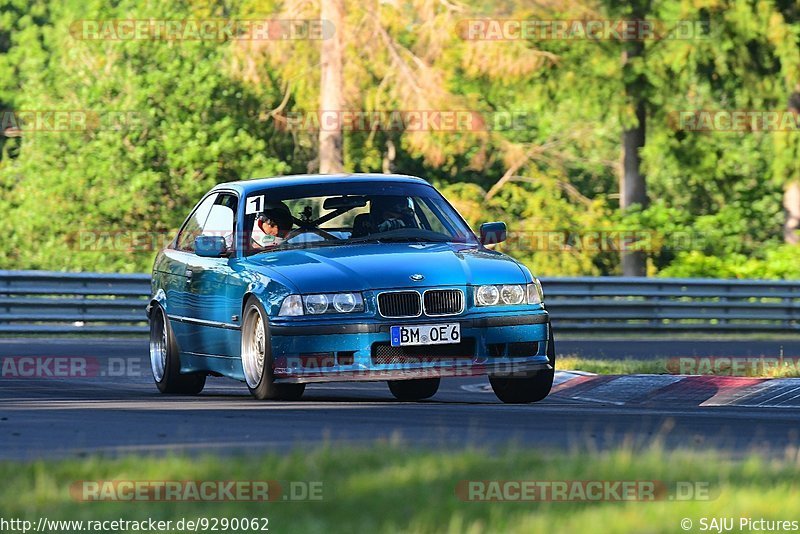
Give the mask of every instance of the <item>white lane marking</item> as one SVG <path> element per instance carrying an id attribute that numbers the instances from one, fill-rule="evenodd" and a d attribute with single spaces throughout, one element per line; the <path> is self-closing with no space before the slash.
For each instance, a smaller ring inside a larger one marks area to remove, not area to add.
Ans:
<path id="1" fill-rule="evenodd" d="M 581 376 L 593 376 L 593 374 L 579 371 L 556 371 L 554 377 L 553 386 L 561 384 Z M 493 393 L 493 391 L 490 384 L 486 383 L 475 383 L 471 384 L 461 385 L 460 388 L 465 391 L 473 393 Z"/>
<path id="2" fill-rule="evenodd" d="M 791 397 L 791 398 L 781 402 L 780 405 L 784 405 L 793 407 L 797 407 L 800 403 L 786 404 L 794 400 L 800 398 L 800 394 L 799 394 Z"/>
<path id="3" fill-rule="evenodd" d="M 739 406 L 738 401 L 745 397 L 750 397 L 775 386 L 768 381 L 754 384 L 742 387 L 731 387 L 721 392 L 717 393 L 713 396 L 700 404 L 701 407 L 730 406 Z"/>
<path id="4" fill-rule="evenodd" d="M 734 390 L 728 393 L 715 396 L 708 402 L 702 403 L 701 406 L 726 406 L 756 408 L 796 408 L 800 406 L 798 402 L 787 404 L 798 398 L 800 394 L 791 396 L 794 393 L 800 391 L 800 378 L 786 378 L 784 379 L 769 379 L 759 384 Z M 778 390 L 771 395 L 774 390 Z"/>
<path id="5" fill-rule="evenodd" d="M 491 393 L 493 392 L 490 384 L 469 384 L 465 385 L 461 385 L 460 388 L 465 391 L 473 393 Z"/>
<path id="6" fill-rule="evenodd" d="M 780 398 L 800 390 L 800 385 L 787 391 L 782 392 L 779 394 L 762 402 L 758 403 L 758 406 L 768 406 L 772 407 L 781 405 L 785 405 L 784 402 L 788 401 L 795 397 L 776 402 Z M 796 384 L 799 382 L 793 382 Z"/>
<path id="7" fill-rule="evenodd" d="M 777 395 L 758 404 L 763 405 L 770 402 L 775 402 L 782 398 L 795 392 L 800 390 L 800 386 L 789 389 L 788 391 L 784 391 Z M 786 400 L 792 400 L 790 399 L 785 399 L 777 403 L 782 404 Z"/>

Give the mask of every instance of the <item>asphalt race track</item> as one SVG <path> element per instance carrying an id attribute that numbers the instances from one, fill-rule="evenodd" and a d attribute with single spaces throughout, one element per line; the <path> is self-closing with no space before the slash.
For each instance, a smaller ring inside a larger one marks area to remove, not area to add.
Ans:
<path id="1" fill-rule="evenodd" d="M 435 398 L 421 403 L 396 402 L 384 382 L 311 384 L 300 402 L 258 402 L 251 399 L 244 385 L 228 379 L 209 378 L 205 391 L 198 397 L 164 396 L 157 392 L 150 375 L 146 340 L 34 340 L 12 339 L 0 341 L 0 355 L 4 370 L 0 383 L 0 459 L 24 459 L 81 455 L 91 452 L 119 453 L 220 452 L 272 450 L 318 444 L 393 442 L 432 447 L 494 447 L 514 443 L 524 447 L 601 449 L 621 444 L 641 448 L 657 440 L 669 447 L 717 448 L 734 457 L 754 449 L 773 456 L 796 454 L 800 439 L 800 379 L 768 380 L 659 375 L 631 377 L 600 377 L 560 372 L 552 395 L 542 402 L 525 406 L 499 404 L 483 377 L 445 380 Z M 35 377 L 14 375 L 13 363 L 30 356 L 89 360 L 89 377 L 47 377 L 46 369 Z"/>

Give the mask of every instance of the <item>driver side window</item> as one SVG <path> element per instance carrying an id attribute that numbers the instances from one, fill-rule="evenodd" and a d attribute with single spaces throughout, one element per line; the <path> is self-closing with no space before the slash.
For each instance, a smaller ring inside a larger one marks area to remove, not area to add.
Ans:
<path id="1" fill-rule="evenodd" d="M 221 193 L 211 207 L 209 214 L 202 228 L 202 235 L 217 236 L 222 236 L 225 240 L 227 251 L 233 250 L 235 225 L 235 215 L 238 202 L 236 196 L 231 194 Z"/>
<path id="2" fill-rule="evenodd" d="M 176 238 L 176 249 L 185 252 L 194 252 L 194 244 L 195 238 L 199 236 L 218 195 L 216 193 L 209 196 L 201 202 L 186 222 Z"/>

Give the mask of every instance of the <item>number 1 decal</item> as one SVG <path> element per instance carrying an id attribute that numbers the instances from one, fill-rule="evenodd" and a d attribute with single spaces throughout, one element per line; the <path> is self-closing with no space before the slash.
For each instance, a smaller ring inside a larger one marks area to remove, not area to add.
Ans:
<path id="1" fill-rule="evenodd" d="M 264 204 L 264 195 L 260 195 L 256 196 L 247 198 L 246 209 L 246 215 L 248 215 L 262 212 Z"/>

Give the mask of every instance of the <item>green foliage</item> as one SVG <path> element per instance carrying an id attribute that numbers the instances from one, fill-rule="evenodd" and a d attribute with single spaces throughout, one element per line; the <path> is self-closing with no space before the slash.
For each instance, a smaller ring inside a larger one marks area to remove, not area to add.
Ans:
<path id="1" fill-rule="evenodd" d="M 522 113 L 524 127 L 446 132 L 376 131 L 344 132 L 344 164 L 350 172 L 380 172 L 385 169 L 422 176 L 436 183 L 475 228 L 483 221 L 506 220 L 513 238 L 499 247 L 543 275 L 619 275 L 618 231 L 645 236 L 649 274 L 666 276 L 795 277 L 796 249 L 782 245 L 782 193 L 786 184 L 800 179 L 800 132 L 700 132 L 679 129 L 674 113 L 687 110 L 783 110 L 800 80 L 800 16 L 791 2 L 740 0 L 663 1 L 622 4 L 611 2 L 532 3 L 520 1 L 449 3 L 413 2 L 347 3 L 344 37 L 346 109 L 356 110 L 475 110 L 489 120 L 497 113 Z M 0 137 L 0 268 L 148 271 L 154 250 L 140 244 L 166 242 L 202 193 L 218 182 L 317 169 L 315 131 L 283 129 L 280 119 L 290 112 L 316 112 L 319 99 L 319 41 L 127 41 L 79 40 L 70 34 L 70 24 L 81 19 L 318 18 L 320 5 L 311 1 L 290 8 L 278 1 L 215 2 L 87 1 L 0 0 L 0 110 L 81 110 L 95 113 L 132 112 L 122 124 L 73 132 L 25 132 L 22 137 Z M 629 16 L 631 8 L 644 9 L 654 21 L 704 21 L 710 30 L 706 38 L 646 40 L 644 55 L 623 72 L 621 55 L 627 43 L 611 40 L 555 40 L 468 41 L 460 38 L 456 24 L 467 18 L 594 20 Z M 651 206 L 621 215 L 617 213 L 621 131 L 631 121 L 631 107 L 623 92 L 624 78 L 641 76 L 648 116 L 647 143 L 642 153 Z"/>
<path id="2" fill-rule="evenodd" d="M 735 363 L 721 362 L 715 367 L 711 365 L 704 366 L 688 357 L 683 365 L 689 369 L 681 370 L 681 358 L 657 359 L 641 359 L 631 358 L 610 360 L 593 358 L 587 359 L 576 356 L 559 356 L 559 368 L 603 375 L 669 374 L 696 374 L 743 377 L 778 378 L 800 378 L 800 370 L 794 363 L 793 359 L 780 360 L 776 357 L 766 358 L 752 365 L 739 365 Z M 696 334 L 692 333 L 692 339 L 696 340 Z"/>
<path id="3" fill-rule="evenodd" d="M 147 271 L 154 253 L 152 249 L 138 250 L 143 236 L 152 236 L 151 242 L 164 243 L 204 192 L 219 182 L 279 174 L 289 169 L 287 139 L 276 136 L 272 125 L 258 118 L 279 96 L 269 93 L 257 95 L 226 73 L 227 47 L 210 41 L 164 42 L 144 40 L 113 42 L 72 39 L 68 32 L 74 14 L 86 19 L 154 17 L 175 20 L 189 15 L 188 6 L 156 4 L 141 6 L 129 1 L 114 9 L 87 6 L 80 10 L 71 5 L 51 15 L 51 22 L 41 27 L 42 40 L 49 49 L 43 75 L 26 81 L 23 91 L 15 97 L 15 109 L 71 110 L 105 116 L 113 112 L 127 112 L 126 119 L 75 132 L 25 132 L 19 158 L 2 160 L 0 179 L 5 191 L 0 202 L 4 214 L 0 229 L 7 238 L 0 250 L 0 264 L 9 267 L 81 270 Z"/>
<path id="4" fill-rule="evenodd" d="M 672 277 L 699 277 L 722 278 L 759 279 L 800 279 L 800 247 L 789 245 L 765 247 L 754 256 L 735 253 L 724 256 L 711 256 L 697 250 L 680 252 L 674 262 L 659 272 L 659 276 Z"/>
<path id="5" fill-rule="evenodd" d="M 559 186 L 559 181 L 550 176 L 540 175 L 534 184 L 510 183 L 503 187 L 497 195 L 487 200 L 486 193 L 478 185 L 461 183 L 441 186 L 441 190 L 476 231 L 480 223 L 498 220 L 505 221 L 509 228 L 508 241 L 497 246 L 497 250 L 510 254 L 523 262 L 539 275 L 560 275 L 573 276 L 585 274 L 601 274 L 607 269 L 613 269 L 616 254 L 607 242 L 604 246 L 588 237 L 594 234 L 608 234 L 615 230 L 609 219 L 610 209 L 600 200 L 590 200 L 577 201 L 569 198 Z"/>

